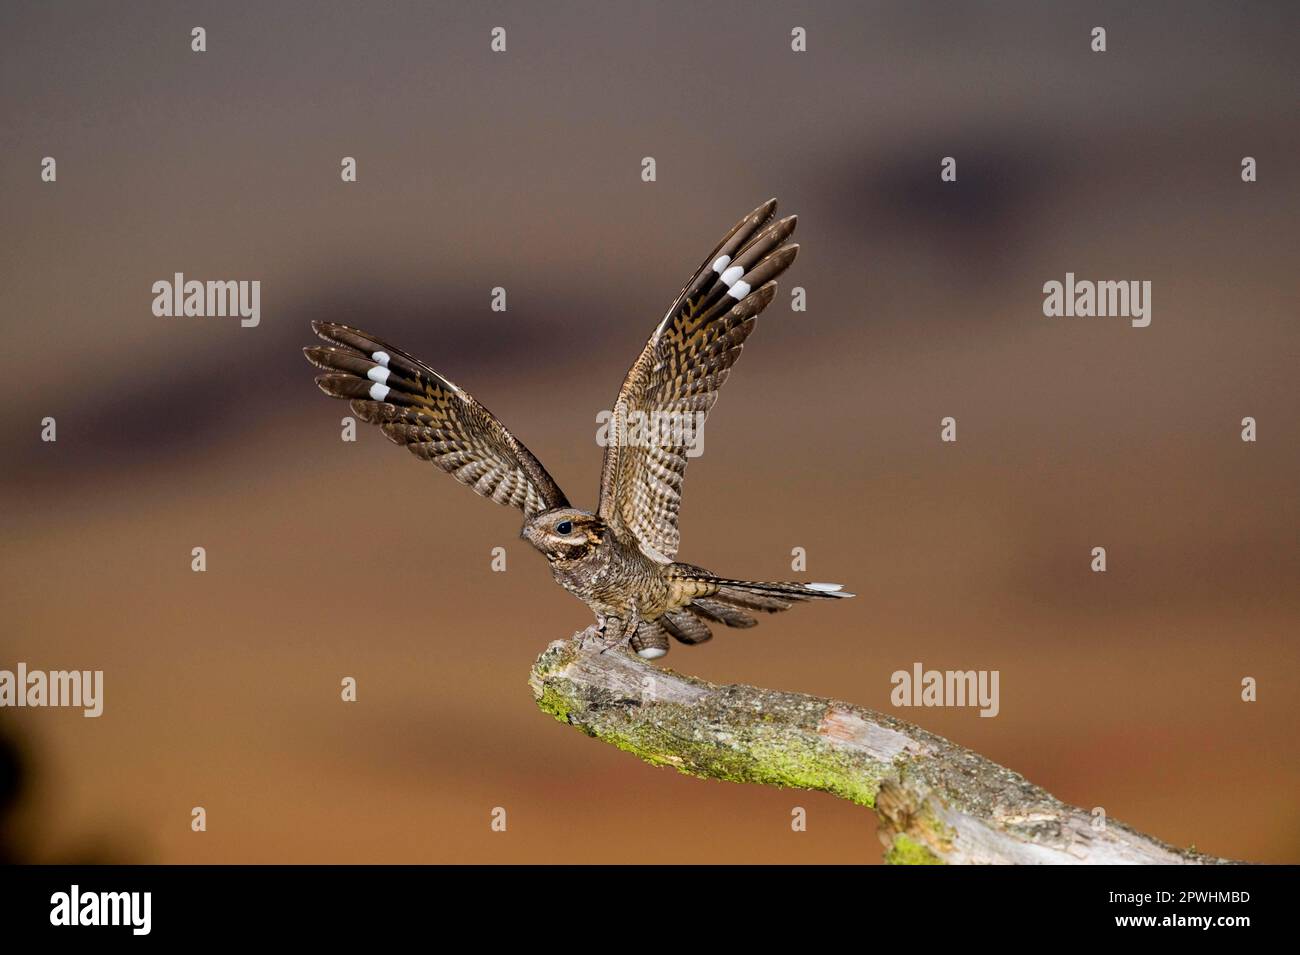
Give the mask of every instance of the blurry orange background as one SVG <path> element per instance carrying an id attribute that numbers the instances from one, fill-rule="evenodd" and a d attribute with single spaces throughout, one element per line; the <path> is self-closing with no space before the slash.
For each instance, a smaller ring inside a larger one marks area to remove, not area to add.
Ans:
<path id="1" fill-rule="evenodd" d="M 600 460 L 595 423 L 663 309 L 727 227 L 770 194 L 799 216 L 802 251 L 724 391 L 686 484 L 681 558 L 733 576 L 844 581 L 857 600 L 798 609 L 663 661 L 691 675 L 837 697 L 889 711 L 890 673 L 912 666 L 1001 671 L 1001 715 L 953 708 L 895 711 L 1020 772 L 1057 795 L 1177 844 L 1251 861 L 1300 861 L 1298 658 L 1297 171 L 1295 7 L 1282 4 L 709 4 L 20 4 L 0 11 L 4 313 L 10 392 L 3 406 L 0 668 L 104 669 L 105 715 L 94 721 L 69 710 L 0 710 L 0 730 L 21 757 L 21 791 L 0 837 L 17 859 L 167 862 L 880 861 L 872 814 L 824 795 L 696 780 L 644 765 L 539 713 L 525 682 L 534 655 L 591 620 L 518 536 L 519 513 L 487 503 L 364 427 L 354 445 L 339 440 L 344 405 L 320 396 L 300 352 L 313 318 L 353 323 L 413 352 L 477 395 L 539 455 L 575 504 L 594 508 Z M 1152 281 L 1152 323 L 1042 317 L 1042 284 L 1066 275 Z M 193 279 L 260 279 L 262 322 L 153 316 L 151 284 L 180 271 Z M 1107 547 L 1109 572 L 1089 572 L 1091 547 Z M 958 183 L 939 182 L 941 157 L 957 158 Z M 357 157 L 359 182 L 340 182 L 341 157 Z M 939 420 L 957 418 L 958 443 L 940 443 Z M 1259 182 L 1240 181 L 1241 157 L 1258 158 Z M 1088 49 L 1094 25 L 1108 28 L 1108 53 Z M 39 181 L 41 157 L 58 159 L 57 183 Z M 358 679 L 358 703 L 340 702 L 342 677 Z M 489 51 L 491 27 L 506 27 L 508 52 Z M 808 832 L 791 832 L 791 807 L 808 808 Z M 206 27 L 208 52 L 190 52 L 191 27 Z M 1259 702 L 1240 702 L 1242 678 L 1258 679 Z M 40 442 L 42 417 L 58 419 L 58 442 Z M 192 806 L 206 807 L 208 832 L 190 832 Z M 192 547 L 207 548 L 208 572 L 190 572 Z M 791 548 L 807 549 L 807 574 L 791 573 Z M 1258 419 L 1258 443 L 1238 437 L 1245 415 Z M 508 289 L 508 311 L 489 310 L 492 287 Z M 793 27 L 807 28 L 808 52 L 790 51 Z M 807 312 L 789 310 L 794 285 L 807 289 Z M 507 809 L 508 831 L 490 831 L 492 808 Z M 640 181 L 644 156 L 657 159 L 657 182 Z M 490 570 L 495 546 L 507 549 L 508 572 Z"/>

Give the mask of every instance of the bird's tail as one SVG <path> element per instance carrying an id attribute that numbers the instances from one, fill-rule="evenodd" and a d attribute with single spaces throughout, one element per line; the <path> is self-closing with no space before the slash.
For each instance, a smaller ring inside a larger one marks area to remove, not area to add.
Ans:
<path id="1" fill-rule="evenodd" d="M 735 622 L 724 616 L 721 621 L 730 626 L 752 626 L 757 622 L 745 612 L 773 613 L 787 610 L 795 604 L 817 600 L 846 598 L 854 596 L 837 583 L 757 582 L 717 577 L 710 574 L 695 574 L 688 578 L 703 591 L 693 600 L 691 605 L 711 610 L 720 605 L 746 618 L 749 622 Z"/>
<path id="2" fill-rule="evenodd" d="M 751 613 L 774 613 L 786 610 L 798 603 L 852 597 L 839 583 L 757 582 L 718 577 L 693 565 L 674 564 L 671 577 L 679 598 L 690 598 L 687 605 L 665 614 L 651 623 L 644 623 L 632 641 L 634 649 L 647 658 L 662 656 L 668 649 L 668 636 L 689 644 L 701 643 L 711 638 L 710 621 L 736 628 L 754 627 L 758 622 Z"/>

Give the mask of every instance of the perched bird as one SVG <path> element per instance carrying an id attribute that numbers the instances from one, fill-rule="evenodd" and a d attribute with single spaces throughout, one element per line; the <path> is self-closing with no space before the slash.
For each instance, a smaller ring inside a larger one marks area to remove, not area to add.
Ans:
<path id="1" fill-rule="evenodd" d="M 476 399 L 423 362 L 365 332 L 338 324 L 317 322 L 311 327 L 327 344 L 303 349 L 309 361 L 324 372 L 315 382 L 326 395 L 350 400 L 353 412 L 423 460 L 431 462 L 483 496 L 521 509 L 525 519 L 520 536 L 545 556 L 558 583 L 589 606 L 609 647 L 628 643 L 642 658 L 655 659 L 668 653 L 669 637 L 691 645 L 711 639 L 710 622 L 743 629 L 757 624 L 752 612 L 780 612 L 799 602 L 852 596 L 840 584 L 749 581 L 722 577 L 675 559 L 679 543 L 678 516 L 683 476 L 697 433 L 761 313 L 776 293 L 776 278 L 793 262 L 799 246 L 789 243 L 797 218 L 775 219 L 776 201 L 771 199 L 737 223 L 703 262 L 666 313 L 626 377 L 611 413 L 596 513 L 574 508 L 535 456 Z"/>

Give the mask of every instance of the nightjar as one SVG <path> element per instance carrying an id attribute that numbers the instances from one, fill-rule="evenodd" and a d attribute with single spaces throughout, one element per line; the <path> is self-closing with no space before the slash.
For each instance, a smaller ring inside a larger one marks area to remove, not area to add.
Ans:
<path id="1" fill-rule="evenodd" d="M 776 200 L 769 200 L 737 223 L 703 262 L 669 308 L 626 377 L 609 417 L 598 504 L 594 513 L 574 508 L 536 457 L 477 400 L 425 363 L 363 331 L 320 321 L 311 327 L 327 344 L 304 348 L 308 360 L 323 372 L 315 381 L 327 395 L 349 400 L 354 413 L 419 458 L 431 462 L 483 496 L 523 510 L 522 537 L 545 556 L 558 583 L 590 606 L 609 646 L 627 643 L 644 659 L 666 655 L 670 637 L 690 645 L 711 639 L 710 623 L 745 629 L 758 623 L 752 614 L 782 611 L 802 601 L 851 597 L 839 584 L 751 581 L 722 577 L 676 559 L 679 542 L 678 515 L 684 473 L 702 425 L 758 317 L 776 293 L 776 279 L 794 260 L 799 246 L 789 242 L 797 218 L 775 219 Z"/>

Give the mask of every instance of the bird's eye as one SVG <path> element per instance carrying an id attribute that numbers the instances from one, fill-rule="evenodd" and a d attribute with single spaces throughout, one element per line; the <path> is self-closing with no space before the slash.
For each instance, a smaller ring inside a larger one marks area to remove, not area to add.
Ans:
<path id="1" fill-rule="evenodd" d="M 573 529 L 573 525 L 571 521 L 563 521 L 556 526 L 557 533 L 561 535 L 567 535 L 571 533 Z"/>

